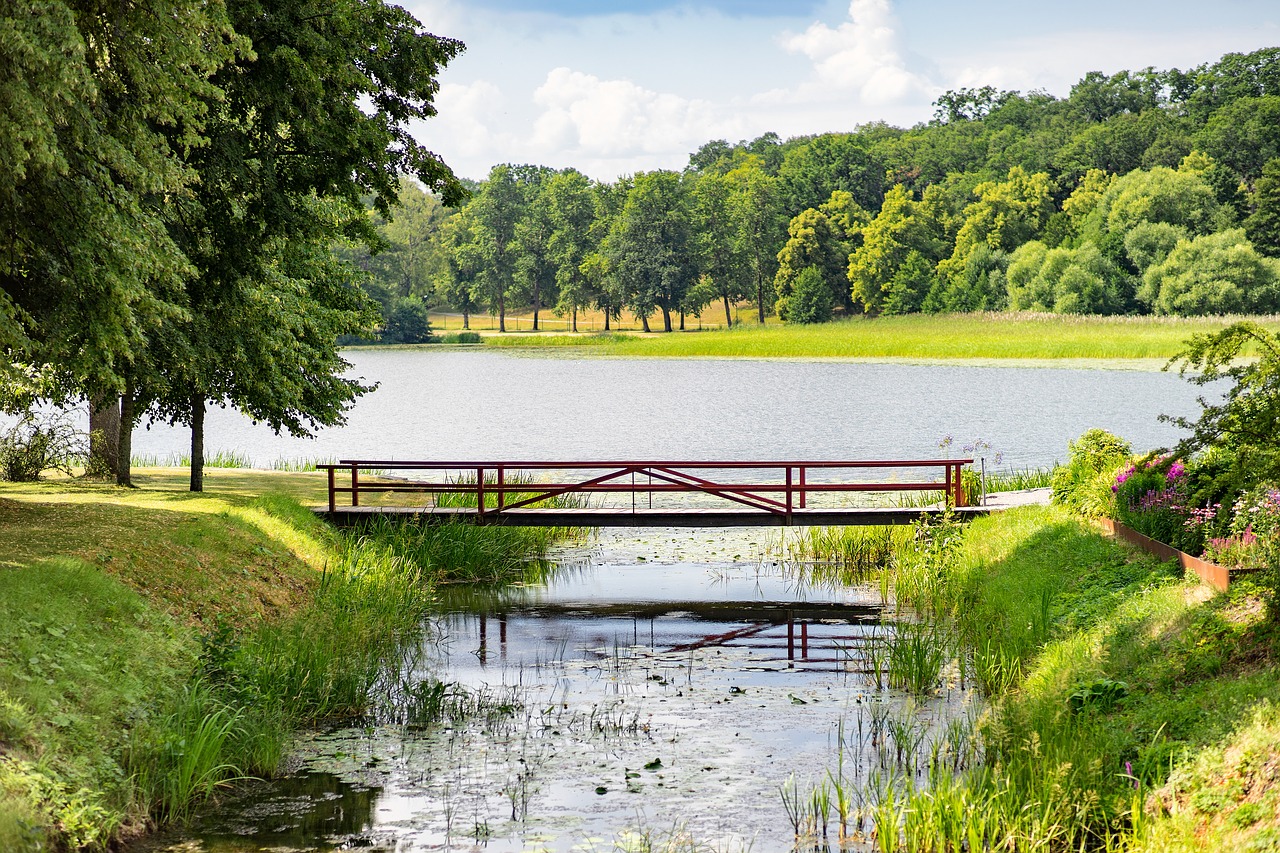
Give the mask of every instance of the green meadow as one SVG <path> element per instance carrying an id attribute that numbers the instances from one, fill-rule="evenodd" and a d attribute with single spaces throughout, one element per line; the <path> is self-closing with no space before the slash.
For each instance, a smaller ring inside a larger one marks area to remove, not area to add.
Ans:
<path id="1" fill-rule="evenodd" d="M 621 333 L 578 335 L 531 333 L 485 336 L 486 347 L 570 347 L 601 354 L 632 357 L 797 358 L 995 360 L 1167 360 L 1179 352 L 1190 335 L 1221 330 L 1239 317 L 1110 317 L 1036 314 L 984 313 L 955 315 L 916 315 L 850 319 L 810 325 L 746 325 L 707 331 L 642 335 Z M 1255 318 L 1270 328 L 1280 329 L 1280 317 Z"/>

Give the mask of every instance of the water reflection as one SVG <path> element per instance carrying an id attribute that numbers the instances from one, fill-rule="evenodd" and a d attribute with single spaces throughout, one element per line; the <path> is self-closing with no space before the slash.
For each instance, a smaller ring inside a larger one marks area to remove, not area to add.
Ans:
<path id="1" fill-rule="evenodd" d="M 977 697 L 954 659 L 915 697 L 887 688 L 886 649 L 894 636 L 875 590 L 868 587 L 809 586 L 781 566 L 761 563 L 647 565 L 596 560 L 555 576 L 547 583 L 488 594 L 476 589 L 447 591 L 403 677 L 400 714 L 380 723 L 308 736 L 293 756 L 306 775 L 245 790 L 194 826 L 182 849 L 254 851 L 366 846 L 381 850 L 487 849 L 496 851 L 610 849 L 620 833 L 678 829 L 714 850 L 787 849 L 793 839 L 778 788 L 794 772 L 803 787 L 837 766 L 862 791 L 880 774 L 927 775 L 929 762 L 958 768 L 974 758 L 964 721 L 976 713 Z"/>

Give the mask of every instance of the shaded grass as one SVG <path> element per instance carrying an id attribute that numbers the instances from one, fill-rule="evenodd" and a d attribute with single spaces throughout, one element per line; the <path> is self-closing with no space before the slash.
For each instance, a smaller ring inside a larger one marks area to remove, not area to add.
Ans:
<path id="1" fill-rule="evenodd" d="M 486 346 L 583 347 L 622 356 L 800 358 L 1030 359 L 1167 359 L 1180 351 L 1189 335 L 1221 330 L 1235 318 L 1094 317 L 1028 314 L 968 314 L 859 318 L 812 325 L 739 326 L 732 329 L 642 337 L 627 335 L 566 336 L 553 334 L 486 338 Z M 1264 317 L 1259 320 L 1271 329 L 1280 326 L 1277 317 Z"/>
<path id="2" fill-rule="evenodd" d="M 18 802 L 30 835 L 62 841 L 71 847 L 102 846 L 125 824 L 137 824 L 143 816 L 132 806 L 132 785 L 119 760 L 147 708 L 164 702 L 194 664 L 198 648 L 192 635 L 162 613 L 150 608 L 143 597 L 84 561 L 68 557 L 50 557 L 20 569 L 0 568 L 0 790 Z M 14 820 L 8 829 L 0 829 L 0 849 L 21 851 Z"/>

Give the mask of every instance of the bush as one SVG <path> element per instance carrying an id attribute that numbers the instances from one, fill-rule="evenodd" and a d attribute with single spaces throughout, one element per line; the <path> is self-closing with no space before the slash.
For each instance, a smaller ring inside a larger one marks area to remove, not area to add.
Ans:
<path id="1" fill-rule="evenodd" d="M 44 471 L 58 470 L 71 474 L 73 465 L 82 463 L 88 456 L 87 437 L 75 427 L 64 413 L 42 416 L 28 412 L 12 428 L 0 435 L 0 476 L 7 480 L 26 482 L 38 480 Z"/>
<path id="2" fill-rule="evenodd" d="M 1116 472 L 1131 457 L 1131 446 L 1129 442 L 1102 429 L 1094 428 L 1086 432 L 1078 439 L 1069 443 L 1069 460 L 1067 465 L 1057 467 L 1052 474 L 1052 502 L 1087 518 L 1098 518 L 1110 515 L 1114 506 L 1114 494 L 1112 489 Z"/>
<path id="3" fill-rule="evenodd" d="M 460 332 L 448 333 L 439 338 L 441 343 L 456 344 L 479 344 L 483 342 L 481 335 L 477 332 L 471 331 L 458 331 Z"/>
<path id="4" fill-rule="evenodd" d="M 831 320 L 833 309 L 831 291 L 820 271 L 815 267 L 805 267 L 794 280 L 792 294 L 786 298 L 785 308 L 779 308 L 780 312 L 786 310 L 785 319 L 788 322 L 805 324 L 825 322 Z"/>

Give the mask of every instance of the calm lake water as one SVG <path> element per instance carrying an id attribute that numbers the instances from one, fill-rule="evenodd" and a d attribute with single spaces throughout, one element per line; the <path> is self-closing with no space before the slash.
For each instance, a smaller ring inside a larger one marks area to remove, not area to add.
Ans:
<path id="1" fill-rule="evenodd" d="M 278 436 L 231 411 L 214 409 L 208 417 L 206 447 L 244 452 L 260 465 L 282 458 L 501 459 L 852 459 L 936 457 L 942 437 L 954 436 L 953 455 L 979 437 L 1003 453 L 1004 466 L 1039 467 L 1065 459 L 1067 442 L 1091 427 L 1102 427 L 1130 439 L 1137 450 L 1172 444 L 1178 431 L 1157 421 L 1158 414 L 1196 414 L 1196 388 L 1175 375 L 1153 371 L 799 361 L 587 358 L 496 351 L 430 350 L 351 350 L 352 374 L 380 383 L 378 389 L 357 402 L 345 427 L 322 430 L 313 441 Z M 134 452 L 162 457 L 189 449 L 187 430 L 156 426 L 135 433 Z"/>

